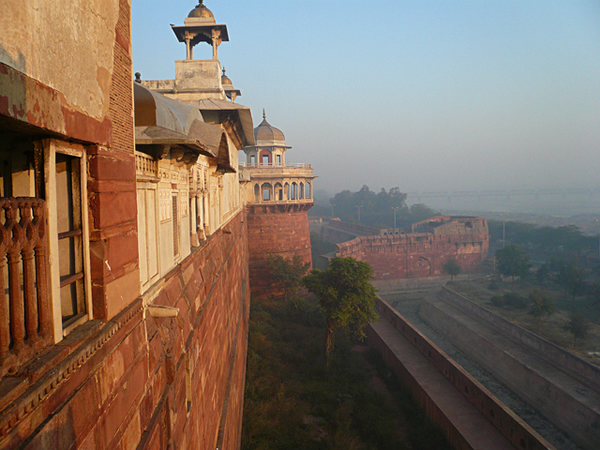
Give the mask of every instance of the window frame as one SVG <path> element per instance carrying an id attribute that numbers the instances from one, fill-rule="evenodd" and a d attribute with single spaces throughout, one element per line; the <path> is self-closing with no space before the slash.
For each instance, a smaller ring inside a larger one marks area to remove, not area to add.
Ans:
<path id="1" fill-rule="evenodd" d="M 51 139 L 43 142 L 45 195 L 48 211 L 49 272 L 54 328 L 54 339 L 57 343 L 75 328 L 93 318 L 93 310 L 91 290 L 91 274 L 89 228 L 88 194 L 87 189 L 87 155 L 84 146 Z M 58 208 L 56 170 L 56 154 L 61 154 L 77 158 L 80 162 L 79 172 L 80 178 L 80 204 L 82 247 L 84 296 L 83 303 L 85 310 L 72 319 L 65 325 L 62 320 L 62 315 L 60 269 L 60 258 L 58 232 Z"/>

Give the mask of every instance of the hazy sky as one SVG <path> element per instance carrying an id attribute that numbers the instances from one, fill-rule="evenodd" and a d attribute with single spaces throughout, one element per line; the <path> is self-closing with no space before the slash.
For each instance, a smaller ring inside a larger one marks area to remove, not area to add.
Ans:
<path id="1" fill-rule="evenodd" d="M 251 107 L 255 126 L 261 122 L 262 107 L 266 109 L 268 122 L 284 131 L 287 143 L 293 147 L 287 154 L 287 161 L 312 163 L 317 179 L 314 187 L 335 193 L 343 189 L 357 190 L 365 183 L 373 190 L 397 186 L 403 191 L 466 190 L 562 187 L 600 188 L 600 0 L 479 0 L 345 1 L 205 0 L 218 22 L 227 24 L 230 40 L 219 47 L 219 59 L 242 96 L 236 102 Z M 197 2 L 193 0 L 132 0 L 134 68 L 145 79 L 174 79 L 174 59 L 185 59 L 185 46 L 177 41 L 169 24 L 180 25 Z M 211 47 L 200 43 L 193 52 L 197 59 L 210 59 Z"/>

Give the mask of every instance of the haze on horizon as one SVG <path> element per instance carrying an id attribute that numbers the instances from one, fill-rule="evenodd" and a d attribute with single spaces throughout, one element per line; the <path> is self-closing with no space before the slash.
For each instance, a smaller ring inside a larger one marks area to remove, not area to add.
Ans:
<path id="1" fill-rule="evenodd" d="M 600 187 L 600 3 L 594 0 L 546 0 L 542 1 L 480 0 L 343 1 L 204 1 L 219 22 L 228 25 L 230 40 L 219 47 L 219 59 L 242 96 L 235 102 L 251 107 L 255 126 L 259 125 L 265 107 L 269 123 L 283 131 L 290 146 L 287 161 L 312 163 L 317 179 L 314 187 L 333 193 L 346 189 L 357 190 L 365 183 L 373 190 L 398 186 L 402 192 L 414 191 Z M 132 2 L 134 71 L 141 71 L 143 79 L 174 79 L 174 59 L 185 59 L 185 46 L 177 41 L 168 24 L 180 24 L 197 2 L 193 0 L 139 0 Z M 212 57 L 209 45 L 195 48 L 195 58 L 206 59 Z"/>

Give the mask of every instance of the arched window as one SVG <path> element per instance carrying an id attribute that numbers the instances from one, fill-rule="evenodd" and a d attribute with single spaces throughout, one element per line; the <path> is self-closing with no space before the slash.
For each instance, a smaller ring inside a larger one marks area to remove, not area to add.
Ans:
<path id="1" fill-rule="evenodd" d="M 286 199 L 290 199 L 290 185 L 287 183 L 285 183 L 284 188 Z"/>
<path id="2" fill-rule="evenodd" d="M 265 201 L 270 201 L 272 197 L 272 185 L 268 183 L 264 183 L 262 186 L 262 200 Z"/>
<path id="3" fill-rule="evenodd" d="M 311 199 L 312 197 L 311 187 L 311 183 L 309 182 L 307 182 L 306 185 L 306 198 L 307 198 Z"/>
<path id="4" fill-rule="evenodd" d="M 304 197 L 304 183 L 300 183 L 299 188 L 299 199 L 303 199 Z"/>
<path id="5" fill-rule="evenodd" d="M 280 183 L 276 183 L 275 188 L 275 200 L 280 201 L 284 200 L 283 199 L 283 188 L 281 184 Z"/>
<path id="6" fill-rule="evenodd" d="M 290 199 L 292 200 L 296 200 L 297 198 L 297 183 L 293 182 L 291 186 L 291 195 Z"/>

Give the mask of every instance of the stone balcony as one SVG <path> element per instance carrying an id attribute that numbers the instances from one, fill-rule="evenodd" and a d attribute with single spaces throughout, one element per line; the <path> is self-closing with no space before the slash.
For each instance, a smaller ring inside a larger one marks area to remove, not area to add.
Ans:
<path id="1" fill-rule="evenodd" d="M 240 171 L 247 171 L 253 177 L 256 175 L 263 174 L 268 177 L 279 176 L 305 176 L 312 177 L 312 164 L 300 163 L 270 164 L 240 162 L 239 165 Z"/>

